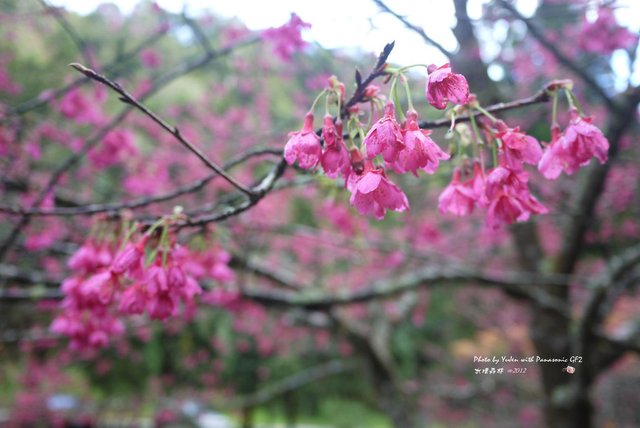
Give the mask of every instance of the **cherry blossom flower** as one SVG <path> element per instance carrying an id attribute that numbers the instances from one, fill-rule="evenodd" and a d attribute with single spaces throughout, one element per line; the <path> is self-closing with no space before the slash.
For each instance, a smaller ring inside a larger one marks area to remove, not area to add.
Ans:
<path id="1" fill-rule="evenodd" d="M 350 167 L 350 160 L 349 153 L 344 143 L 342 135 L 342 121 L 337 121 L 335 125 L 331 115 L 325 115 L 324 119 L 323 134 L 323 138 L 325 143 L 320 162 L 326 175 L 331 178 L 335 178 L 341 173 L 344 177 L 348 174 Z"/>
<path id="2" fill-rule="evenodd" d="M 102 123 L 103 119 L 103 114 L 96 103 L 89 100 L 89 98 L 78 89 L 74 89 L 70 91 L 63 97 L 58 106 L 59 110 L 66 118 L 73 119 L 80 124 L 91 124 L 98 125 Z"/>
<path id="3" fill-rule="evenodd" d="M 428 67 L 428 75 L 426 87 L 426 96 L 429 103 L 436 108 L 441 110 L 446 108 L 448 102 L 459 104 L 465 104 L 469 96 L 469 87 L 465 77 L 460 74 L 453 74 L 448 63 L 447 63 L 439 67 L 437 67 L 433 64 Z"/>
<path id="4" fill-rule="evenodd" d="M 385 105 L 384 116 L 373 125 L 367 134 L 363 142 L 366 147 L 367 158 L 372 159 L 381 153 L 385 161 L 392 164 L 396 159 L 399 153 L 404 147 L 404 142 L 400 126 L 397 122 L 395 116 L 395 104 L 390 101 Z"/>
<path id="5" fill-rule="evenodd" d="M 438 204 L 440 212 L 443 214 L 450 213 L 459 216 L 465 216 L 472 213 L 479 197 L 474 188 L 473 181 L 462 183 L 460 182 L 461 176 L 460 168 L 456 168 L 453 173 L 452 179 L 449 185 L 443 191 L 440 195 Z"/>
<path id="6" fill-rule="evenodd" d="M 305 117 L 304 125 L 301 131 L 289 133 L 289 139 L 284 149 L 284 155 L 285 159 L 289 165 L 293 165 L 297 161 L 300 168 L 307 169 L 312 169 L 316 167 L 320 160 L 322 150 L 319 137 L 315 133 L 313 126 L 314 116 L 312 112 L 308 112 Z"/>
<path id="7" fill-rule="evenodd" d="M 379 168 L 374 168 L 369 161 L 365 166 L 365 170 L 363 174 L 358 177 L 354 174 L 350 176 L 351 181 L 348 188 L 352 192 L 350 202 L 360 213 L 367 216 L 372 215 L 378 220 L 384 219 L 386 209 L 401 212 L 409 209 L 409 203 L 406 196 L 399 187 L 388 180 L 383 170 Z"/>
<path id="8" fill-rule="evenodd" d="M 93 165 L 99 168 L 104 168 L 115 165 L 119 163 L 128 157 L 133 157 L 138 154 L 138 150 L 134 142 L 134 134 L 128 131 L 116 129 L 107 133 L 98 147 L 89 152 L 88 156 Z"/>
<path id="9" fill-rule="evenodd" d="M 500 149 L 502 155 L 502 159 L 506 166 L 514 170 L 522 170 L 523 164 L 537 165 L 542 155 L 542 149 L 538 141 L 533 137 L 525 134 L 519 131 L 519 127 L 513 128 L 508 128 L 504 122 L 500 120 L 495 123 L 497 130 L 495 137 L 500 139 L 502 143 Z"/>
<path id="10" fill-rule="evenodd" d="M 545 151 L 537 167 L 546 179 L 557 179 L 563 170 L 569 176 L 589 163 L 594 156 L 603 164 L 607 161 L 608 155 L 609 143 L 600 129 L 591 124 L 591 117 L 582 117 L 573 109 L 571 115 L 571 122 L 562 135 L 555 126 L 552 130 L 552 141 Z"/>
<path id="11" fill-rule="evenodd" d="M 434 173 L 438 167 L 440 160 L 446 160 L 451 157 L 441 149 L 429 136 L 432 132 L 429 130 L 423 130 L 419 128 L 417 120 L 417 113 L 413 110 L 407 111 L 405 128 L 403 131 L 404 148 L 399 152 L 396 162 L 392 164 L 394 171 L 401 173 L 410 171 L 417 177 L 417 170 L 421 169 L 430 174 Z"/>
<path id="12" fill-rule="evenodd" d="M 522 171 L 516 171 L 500 165 L 489 173 L 486 180 L 486 193 L 488 201 L 487 224 L 491 228 L 495 229 L 504 224 L 511 224 L 515 222 L 520 222 L 528 220 L 532 214 L 544 214 L 548 212 L 547 208 L 542 205 L 536 198 L 531 195 L 527 184 L 528 176 L 526 172 Z"/>

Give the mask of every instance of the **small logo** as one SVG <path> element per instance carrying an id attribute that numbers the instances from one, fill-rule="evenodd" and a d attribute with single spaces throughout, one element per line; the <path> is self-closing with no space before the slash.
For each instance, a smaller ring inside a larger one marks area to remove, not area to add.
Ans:
<path id="1" fill-rule="evenodd" d="M 569 365 L 561 370 L 564 372 L 568 372 L 567 373 L 571 374 L 575 373 L 575 368 L 572 366 Z"/>

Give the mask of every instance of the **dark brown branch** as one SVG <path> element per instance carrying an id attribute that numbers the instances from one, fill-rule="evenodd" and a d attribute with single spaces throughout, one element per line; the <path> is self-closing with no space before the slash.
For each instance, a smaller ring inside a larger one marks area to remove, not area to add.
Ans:
<path id="1" fill-rule="evenodd" d="M 302 289 L 302 285 L 296 283 L 292 275 L 277 271 L 261 266 L 250 260 L 238 254 L 234 254 L 229 264 L 230 267 L 240 269 L 265 279 L 278 286 L 287 289 L 296 291 Z"/>
<path id="2" fill-rule="evenodd" d="M 92 204 L 82 205 L 65 208 L 43 209 L 25 209 L 17 207 L 4 206 L 0 205 L 0 212 L 17 215 L 44 216 L 64 216 L 91 215 L 108 212 L 118 212 L 127 209 L 136 209 L 171 200 L 183 195 L 196 192 L 202 189 L 205 185 L 219 175 L 215 171 L 206 176 L 191 183 L 168 192 L 152 196 L 139 198 L 128 202 L 120 202 L 101 204 Z M 282 156 L 282 150 L 274 148 L 267 148 L 248 151 L 240 155 L 226 163 L 221 167 L 226 171 L 254 157 L 269 155 Z"/>
<path id="3" fill-rule="evenodd" d="M 548 102 L 551 98 L 548 91 L 555 84 L 554 82 L 550 82 L 542 89 L 533 95 L 529 97 L 509 102 L 503 102 L 491 105 L 484 109 L 491 113 L 498 113 L 537 104 Z M 431 121 L 423 121 L 418 124 L 422 128 L 432 128 L 447 127 L 451 126 L 451 120 L 447 118 Z M 469 114 L 465 114 L 455 118 L 456 123 L 461 122 L 467 122 L 471 119 Z M 472 114 L 475 118 L 483 115 L 479 111 Z"/>
<path id="4" fill-rule="evenodd" d="M 401 293 L 424 286 L 430 286 L 466 283 L 489 287 L 496 287 L 502 290 L 509 296 L 522 300 L 531 301 L 541 306 L 554 311 L 570 315 L 568 308 L 563 304 L 548 296 L 526 287 L 532 284 L 539 284 L 563 286 L 567 286 L 567 278 L 563 276 L 553 276 L 517 273 L 498 276 L 465 269 L 428 267 L 392 280 L 377 281 L 371 286 L 363 290 L 332 295 L 314 295 L 290 293 L 268 293 L 252 290 L 243 290 L 244 297 L 269 305 L 298 307 L 311 310 L 322 310 L 337 306 L 364 302 L 392 297 Z"/>
<path id="5" fill-rule="evenodd" d="M 596 82 L 594 78 L 585 71 L 584 67 L 580 66 L 559 50 L 558 45 L 547 39 L 542 30 L 530 20 L 525 17 L 507 0 L 496 0 L 500 5 L 511 13 L 516 18 L 524 23 L 532 36 L 546 49 L 564 66 L 573 72 L 583 80 L 585 84 L 591 88 L 604 102 L 612 113 L 617 111 L 618 107 L 601 86 Z"/>
<path id="6" fill-rule="evenodd" d="M 220 407 L 229 409 L 251 407 L 267 403 L 289 392 L 295 391 L 303 387 L 331 376 L 343 373 L 353 368 L 353 365 L 347 363 L 339 360 L 335 360 L 324 364 L 304 370 L 261 389 L 256 393 L 246 396 L 237 398 L 225 403 L 219 403 Z"/>
<path id="7" fill-rule="evenodd" d="M 67 19 L 59 8 L 49 5 L 46 0 L 39 0 L 42 5 L 46 10 L 49 13 L 53 16 L 77 47 L 79 52 L 87 63 L 92 64 L 93 62 L 89 53 L 87 44 Z"/>
<path id="8" fill-rule="evenodd" d="M 139 101 L 117 83 L 112 81 L 108 78 L 80 64 L 72 63 L 70 66 L 92 79 L 105 85 L 120 95 L 120 100 L 127 104 L 132 105 L 147 116 L 153 121 L 170 134 L 181 144 L 195 155 L 207 166 L 228 182 L 250 198 L 255 197 L 255 194 L 228 174 L 218 165 L 214 162 L 202 151 L 196 147 L 183 136 L 177 127 L 169 124 Z"/>
<path id="9" fill-rule="evenodd" d="M 183 10 L 182 17 L 185 22 L 191 29 L 193 34 L 198 41 L 201 46 L 206 54 L 211 54 L 214 50 L 210 41 L 198 23 L 187 15 L 186 10 Z"/>
<path id="10" fill-rule="evenodd" d="M 252 198 L 244 198 L 239 204 L 226 206 L 217 212 L 178 222 L 173 224 L 176 228 L 193 227 L 199 227 L 210 223 L 219 222 L 238 215 L 246 211 L 254 206 L 273 189 L 278 179 L 282 177 L 286 169 L 287 164 L 283 157 L 280 162 L 273 167 L 269 173 L 265 175 L 259 183 L 250 190 L 256 195 Z"/>
<path id="11" fill-rule="evenodd" d="M 363 81 L 358 70 L 356 68 L 356 88 L 350 99 L 343 105 L 340 113 L 341 117 L 345 117 L 349 114 L 348 112 L 349 108 L 354 106 L 357 104 L 366 100 L 365 95 L 365 91 L 368 85 L 372 83 L 377 78 L 386 74 L 387 60 L 393 49 L 395 42 L 387 43 L 379 55 L 376 64 L 368 76 Z"/>
<path id="12" fill-rule="evenodd" d="M 438 49 L 440 52 L 448 58 L 452 57 L 452 53 L 426 34 L 423 28 L 418 27 L 413 24 L 404 16 L 400 15 L 396 12 L 389 8 L 383 1 L 379 0 L 373 0 L 375 4 L 379 6 L 383 11 L 390 14 L 396 18 L 401 22 L 408 28 L 418 34 L 426 43 L 431 45 Z"/>

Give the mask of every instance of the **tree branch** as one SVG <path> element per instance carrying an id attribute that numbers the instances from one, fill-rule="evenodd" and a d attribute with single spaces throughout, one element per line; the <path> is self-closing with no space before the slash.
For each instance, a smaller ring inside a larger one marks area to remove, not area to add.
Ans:
<path id="1" fill-rule="evenodd" d="M 133 105 L 128 105 L 108 124 L 87 140 L 80 150 L 71 155 L 54 171 L 46 184 L 34 200 L 30 208 L 37 208 L 43 202 L 47 195 L 55 186 L 66 172 L 82 159 L 92 148 L 102 140 L 106 134 L 120 124 L 133 109 Z M 218 51 L 203 56 L 198 59 L 180 65 L 170 72 L 156 79 L 151 89 L 139 99 L 144 100 L 172 81 L 211 62 L 215 59 L 228 55 L 238 48 L 259 42 L 259 38 L 254 37 L 236 43 Z M 8 251 L 15 242 L 23 228 L 29 224 L 31 217 L 25 213 L 9 233 L 0 247 L 0 262 L 4 259 Z"/>
<path id="2" fill-rule="evenodd" d="M 595 80 L 592 76 L 587 73 L 583 67 L 581 67 L 559 50 L 556 44 L 547 39 L 542 30 L 537 27 L 533 22 L 525 17 L 507 0 L 497 0 L 498 4 L 511 13 L 516 18 L 524 23 L 531 34 L 543 47 L 553 54 L 560 63 L 580 77 L 584 82 L 588 86 L 601 98 L 611 112 L 616 112 L 618 107 L 613 100 Z"/>
<path id="3" fill-rule="evenodd" d="M 223 169 L 214 162 L 202 151 L 196 147 L 183 136 L 177 127 L 169 124 L 139 101 L 117 83 L 87 67 L 77 63 L 73 63 L 69 65 L 89 78 L 105 85 L 120 95 L 120 100 L 127 104 L 134 106 L 171 135 L 186 148 L 199 158 L 202 162 L 225 180 L 250 198 L 256 197 L 254 193 L 225 172 Z"/>
<path id="4" fill-rule="evenodd" d="M 303 387 L 331 376 L 343 373 L 354 368 L 353 364 L 349 364 L 339 360 L 334 360 L 327 363 L 304 370 L 261 389 L 255 393 L 250 395 L 236 398 L 225 403 L 219 403 L 219 406 L 230 409 L 252 407 L 270 402 L 274 399 L 287 393 L 297 390 Z"/>
<path id="5" fill-rule="evenodd" d="M 442 54 L 448 58 L 450 58 L 454 55 L 440 44 L 426 34 L 423 28 L 418 27 L 413 24 L 405 17 L 399 14 L 388 7 L 383 1 L 379 0 L 373 0 L 374 3 L 380 7 L 383 11 L 388 13 L 395 17 L 401 22 L 408 28 L 418 34 L 426 43 L 431 45 L 438 49 Z"/>
<path id="6" fill-rule="evenodd" d="M 267 305 L 297 307 L 312 310 L 323 310 L 336 306 L 358 303 L 391 297 L 404 292 L 424 286 L 433 286 L 449 284 L 470 283 L 488 287 L 496 287 L 502 290 L 511 297 L 533 302 L 543 307 L 570 316 L 568 308 L 557 300 L 535 290 L 531 290 L 524 287 L 533 284 L 553 285 L 567 287 L 567 277 L 554 275 L 544 275 L 521 273 L 514 273 L 498 276 L 460 268 L 438 268 L 428 267 L 397 278 L 386 280 L 378 281 L 366 289 L 353 292 L 346 292 L 329 295 L 322 293 L 308 294 L 312 291 L 293 293 L 269 293 L 253 290 L 243 290 L 243 294 L 247 298 Z"/>
<path id="7" fill-rule="evenodd" d="M 15 207 L 0 205 L 0 212 L 16 215 L 45 216 L 66 216 L 91 215 L 108 212 L 118 212 L 127 209 L 136 209 L 171 200 L 183 195 L 196 192 L 200 190 L 218 175 L 215 171 L 206 176 L 191 183 L 168 192 L 152 196 L 144 197 L 126 202 L 120 202 L 101 204 L 90 204 L 64 208 L 44 209 L 24 209 L 20 207 Z M 283 150 L 275 148 L 260 149 L 252 150 L 242 154 L 227 162 L 222 167 L 225 171 L 243 163 L 254 157 L 271 155 L 281 157 Z"/>
<path id="8" fill-rule="evenodd" d="M 549 82 L 545 87 L 530 97 L 520 99 L 509 102 L 502 102 L 486 107 L 485 110 L 491 113 L 498 113 L 510 110 L 517 109 L 528 106 L 548 102 L 551 98 L 549 95 L 548 90 L 556 84 L 555 82 Z M 423 121 L 419 123 L 420 128 L 428 128 L 451 127 L 451 119 L 445 118 L 433 121 Z M 476 117 L 482 116 L 481 112 L 476 112 L 471 115 L 468 114 L 462 115 L 455 118 L 455 122 L 469 122 L 471 116 Z"/>

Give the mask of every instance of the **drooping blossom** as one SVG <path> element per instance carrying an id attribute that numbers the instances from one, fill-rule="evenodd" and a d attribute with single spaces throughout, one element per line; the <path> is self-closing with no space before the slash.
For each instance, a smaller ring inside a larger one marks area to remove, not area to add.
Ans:
<path id="1" fill-rule="evenodd" d="M 638 42 L 638 37 L 628 29 L 621 26 L 617 22 L 612 9 L 609 7 L 601 7 L 598 11 L 598 17 L 595 21 L 591 23 L 585 20 L 582 26 L 579 38 L 579 44 L 583 51 L 605 55 L 608 55 L 617 49 L 626 49 L 634 47 Z"/>
<path id="2" fill-rule="evenodd" d="M 537 165 L 542 156 L 542 150 L 538 141 L 533 137 L 525 134 L 519 131 L 519 127 L 509 129 L 503 121 L 499 121 L 495 124 L 498 131 L 495 136 L 502 141 L 501 151 L 505 164 L 510 168 L 514 170 L 521 170 L 524 162 L 531 165 Z"/>
<path id="3" fill-rule="evenodd" d="M 527 173 L 523 171 L 516 171 L 503 166 L 498 166 L 487 175 L 486 184 L 486 194 L 488 202 L 488 208 L 486 222 L 489 227 L 495 229 L 505 224 L 511 224 L 515 222 L 520 222 L 528 220 L 532 214 L 544 214 L 548 212 L 547 208 L 542 205 L 536 198 L 532 196 L 527 185 L 528 177 Z"/>
<path id="4" fill-rule="evenodd" d="M 292 14 L 289 22 L 279 27 L 271 28 L 262 31 L 261 35 L 262 39 L 271 42 L 274 46 L 274 53 L 280 58 L 285 61 L 289 61 L 294 53 L 300 50 L 306 46 L 306 42 L 302 39 L 301 34 L 302 30 L 306 28 L 310 28 L 311 24 L 304 22 L 296 14 Z"/>
<path id="5" fill-rule="evenodd" d="M 436 108 L 441 110 L 446 108 L 448 102 L 459 104 L 465 104 L 469 96 L 469 87 L 466 79 L 463 75 L 453 73 L 448 63 L 438 67 L 433 64 L 428 67 L 428 76 L 426 86 L 426 96 L 429 103 Z"/>
<path id="6" fill-rule="evenodd" d="M 367 158 L 372 159 L 379 154 L 382 154 L 384 160 L 389 163 L 394 163 L 399 153 L 405 146 L 400 126 L 397 122 L 395 116 L 395 106 L 393 102 L 388 101 L 384 110 L 384 116 L 373 125 L 367 134 L 363 142 L 366 148 Z"/>
<path id="7" fill-rule="evenodd" d="M 343 140 L 342 131 L 342 122 L 338 120 L 334 125 L 332 115 L 325 115 L 324 120 L 324 124 L 322 134 L 325 142 L 321 157 L 321 165 L 326 175 L 331 178 L 335 178 L 340 174 L 347 176 L 350 168 L 350 159 L 348 151 Z"/>
<path id="8" fill-rule="evenodd" d="M 406 116 L 406 123 L 403 132 L 404 147 L 399 153 L 396 162 L 392 164 L 394 171 L 401 173 L 410 171 L 417 177 L 417 170 L 420 169 L 430 174 L 434 173 L 438 167 L 440 160 L 446 160 L 451 157 L 446 153 L 429 137 L 432 131 L 420 129 L 417 120 L 417 113 L 413 110 L 409 110 Z"/>
<path id="9" fill-rule="evenodd" d="M 474 188 L 474 182 L 471 180 L 461 183 L 461 169 L 455 168 L 453 174 L 452 179 L 450 183 L 442 192 L 439 197 L 438 204 L 439 209 L 442 214 L 450 213 L 459 216 L 465 216 L 472 213 L 479 197 Z"/>
<path id="10" fill-rule="evenodd" d="M 350 202 L 361 214 L 375 217 L 378 221 L 384 218 L 386 209 L 401 212 L 409 209 L 409 203 L 407 197 L 399 187 L 387 179 L 383 169 L 379 168 L 374 168 L 371 162 L 367 160 L 364 171 L 361 175 L 353 174 L 349 176 L 349 182 L 348 187 L 351 192 Z"/>
<path id="11" fill-rule="evenodd" d="M 562 134 L 556 126 L 552 130 L 552 141 L 544 152 L 537 167 L 546 179 L 557 179 L 563 170 L 569 176 L 589 163 L 594 156 L 603 164 L 607 161 L 608 155 L 609 143 L 600 129 L 591 124 L 591 117 L 581 117 L 576 110 L 571 110 L 571 122 Z"/>
<path id="12" fill-rule="evenodd" d="M 289 134 L 289 139 L 284 148 L 284 155 L 285 159 L 289 165 L 293 165 L 297 161 L 300 168 L 307 169 L 311 169 L 316 167 L 320 160 L 322 150 L 319 137 L 315 133 L 313 126 L 314 116 L 312 112 L 308 112 L 305 117 L 304 124 L 302 130 L 297 132 L 293 132 Z"/>

